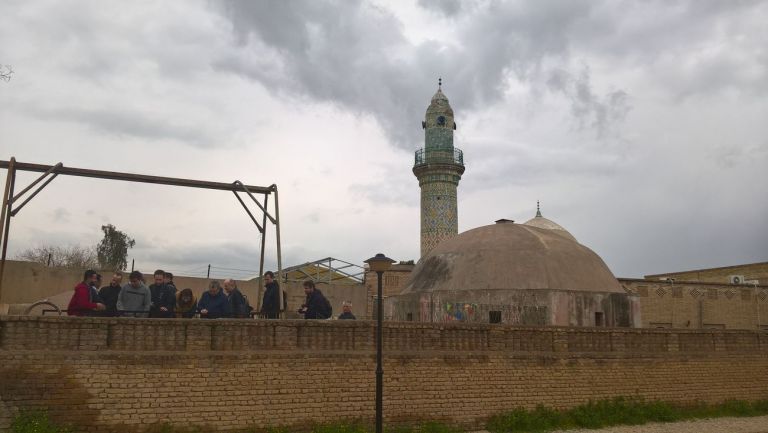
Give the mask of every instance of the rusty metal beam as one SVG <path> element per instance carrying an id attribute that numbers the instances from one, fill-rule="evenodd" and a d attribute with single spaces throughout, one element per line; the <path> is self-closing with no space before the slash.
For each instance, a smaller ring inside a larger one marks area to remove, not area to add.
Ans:
<path id="1" fill-rule="evenodd" d="M 14 190 L 16 174 L 16 165 L 15 158 L 11 158 L 7 168 L 8 170 L 6 185 L 3 198 L 2 221 L 0 224 L 0 235 L 2 239 L 2 251 L 0 259 L 0 299 L 2 299 L 3 280 L 6 258 L 12 207 L 12 199 L 14 195 Z"/>
<path id="2" fill-rule="evenodd" d="M 260 233 L 264 234 L 264 228 L 259 224 L 254 216 L 245 203 L 240 197 L 236 191 L 233 191 L 233 193 L 244 209 L 248 215 L 257 227 Z"/>
<path id="3" fill-rule="evenodd" d="M 56 170 L 62 167 L 63 164 L 60 162 L 53 166 L 37 179 L 13 197 L 12 202 L 14 202 L 17 200 L 46 177 L 47 176 L 52 173 Z M 45 185 L 44 186 L 39 189 L 42 189 Z"/>
<path id="4" fill-rule="evenodd" d="M 264 213 L 270 220 L 274 224 L 276 224 L 276 219 L 271 216 L 268 212 L 266 208 L 259 203 L 257 199 L 253 195 L 249 189 L 249 187 L 243 184 L 239 180 L 235 180 L 232 185 L 236 185 L 242 188 Z M 276 188 L 274 190 L 276 193 Z M 274 187 L 275 185 L 271 186 Z"/>
<path id="5" fill-rule="evenodd" d="M 8 241 L 10 221 L 13 216 L 59 174 L 72 176 L 165 185 L 231 191 L 236 197 L 254 223 L 262 234 L 261 251 L 261 268 L 264 260 L 266 222 L 268 218 L 276 227 L 276 233 L 278 272 L 279 277 L 282 273 L 282 267 L 279 220 L 279 210 L 277 198 L 277 186 L 274 184 L 268 187 L 245 185 L 238 181 L 231 183 L 215 182 L 108 171 L 66 167 L 61 162 L 54 166 L 39 164 L 17 162 L 14 157 L 10 161 L 0 160 L 0 169 L 8 169 L 0 219 L 0 246 L 2 250 L 0 257 L 0 295 L 3 288 L 2 284 Z M 18 170 L 44 173 L 40 177 L 14 197 L 14 190 L 16 174 Z M 264 212 L 261 226 L 239 195 L 241 191 L 246 193 L 257 205 Z M 13 210 L 13 203 L 40 182 L 47 176 L 53 174 L 18 207 Z M 275 218 L 268 214 L 267 207 L 267 198 L 271 193 L 275 193 Z M 264 204 L 259 203 L 254 194 L 264 194 Z"/>
<path id="6" fill-rule="evenodd" d="M 234 191 L 241 190 L 245 187 L 248 191 L 261 194 L 270 194 L 277 189 L 275 186 L 266 187 L 245 185 L 238 187 L 230 183 L 216 182 L 177 178 L 156 176 L 128 173 L 86 169 L 61 166 L 55 170 L 57 174 L 65 175 L 145 183 L 200 188 L 218 190 Z M 14 166 L 15 170 L 46 173 L 55 166 L 38 164 L 16 162 Z M 7 169 L 10 165 L 9 161 L 0 160 L 0 169 Z"/>

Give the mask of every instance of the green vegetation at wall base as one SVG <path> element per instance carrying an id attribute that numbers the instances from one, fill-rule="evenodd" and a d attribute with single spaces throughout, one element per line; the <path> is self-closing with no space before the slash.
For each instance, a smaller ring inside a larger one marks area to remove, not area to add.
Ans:
<path id="1" fill-rule="evenodd" d="M 556 410 L 540 406 L 533 410 L 518 409 L 494 416 L 487 423 L 487 430 L 493 433 L 529 433 L 546 432 L 554 430 L 583 428 L 594 429 L 620 425 L 637 425 L 652 422 L 670 422 L 695 419 L 723 417 L 736 417 L 768 415 L 768 400 L 749 402 L 732 400 L 716 405 L 698 404 L 682 406 L 660 401 L 647 401 L 637 398 L 618 397 L 613 399 L 587 403 L 568 410 Z"/>
<path id="2" fill-rule="evenodd" d="M 485 428 L 492 433 L 537 433 L 563 429 L 585 428 L 592 429 L 621 425 L 637 425 L 652 422 L 670 422 L 695 419 L 726 417 L 742 417 L 768 415 L 768 399 L 751 402 L 734 400 L 714 405 L 701 403 L 683 406 L 659 401 L 647 401 L 637 398 L 618 397 L 613 399 L 590 402 L 565 411 L 539 406 L 532 410 L 520 408 L 491 417 Z M 373 433 L 373 425 L 363 422 L 341 422 L 330 424 L 319 424 L 298 429 L 290 427 L 255 428 L 237 430 L 241 433 L 324 433 Z M 77 428 L 55 425 L 43 411 L 22 412 L 13 419 L 11 432 L 16 433 L 77 433 Z M 461 433 L 465 431 L 458 427 L 436 422 L 427 422 L 414 426 L 385 426 L 385 433 Z M 142 433 L 208 433 L 216 430 L 203 426 L 188 426 L 180 427 L 162 423 L 143 428 Z"/>

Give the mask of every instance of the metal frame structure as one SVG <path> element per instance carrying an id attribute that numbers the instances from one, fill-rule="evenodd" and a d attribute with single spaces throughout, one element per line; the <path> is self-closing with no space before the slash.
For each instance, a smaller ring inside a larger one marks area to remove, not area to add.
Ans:
<path id="1" fill-rule="evenodd" d="M 346 261 L 330 257 L 290 267 L 283 270 L 284 279 L 282 281 L 288 282 L 289 281 L 295 282 L 304 280 L 289 279 L 288 276 L 291 272 L 299 272 L 316 283 L 320 282 L 333 283 L 334 281 L 348 279 L 353 281 L 358 284 L 362 284 L 365 271 L 363 267 Z M 314 276 L 305 271 L 305 267 L 315 267 Z M 354 268 L 349 272 L 342 269 Z M 335 264 L 340 262 L 342 265 Z"/>
<path id="2" fill-rule="evenodd" d="M 263 275 L 267 220 L 275 225 L 278 273 L 278 278 L 282 277 L 282 267 L 278 197 L 278 190 L 276 184 L 266 187 L 245 185 L 237 179 L 230 184 L 226 183 L 116 172 L 67 167 L 60 162 L 55 166 L 17 162 L 13 157 L 8 161 L 0 160 L 0 169 L 8 169 L 3 199 L 3 204 L 0 217 L 0 238 L 2 242 L 2 251 L 0 259 L 0 296 L 3 288 L 2 284 L 5 265 L 11 218 L 17 215 L 22 208 L 54 179 L 59 175 L 64 175 L 134 182 L 229 191 L 233 193 L 261 234 L 260 257 L 260 275 Z M 14 195 L 17 170 L 44 173 L 20 192 Z M 261 225 L 239 194 L 244 192 L 257 206 L 262 213 Z M 274 193 L 274 216 L 268 212 L 268 196 Z M 45 179 L 44 183 L 38 187 L 19 205 L 14 206 L 22 197 Z M 260 203 L 255 194 L 263 194 L 263 203 Z"/>

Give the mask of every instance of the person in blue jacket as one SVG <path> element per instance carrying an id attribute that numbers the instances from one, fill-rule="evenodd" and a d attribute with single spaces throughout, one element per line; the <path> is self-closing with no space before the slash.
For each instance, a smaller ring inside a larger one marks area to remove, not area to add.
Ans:
<path id="1" fill-rule="evenodd" d="M 230 303 L 226 295 L 223 291 L 218 280 L 214 280 L 209 283 L 209 287 L 207 291 L 203 293 L 198 303 L 198 309 L 201 318 L 222 318 L 231 317 L 231 312 Z"/>

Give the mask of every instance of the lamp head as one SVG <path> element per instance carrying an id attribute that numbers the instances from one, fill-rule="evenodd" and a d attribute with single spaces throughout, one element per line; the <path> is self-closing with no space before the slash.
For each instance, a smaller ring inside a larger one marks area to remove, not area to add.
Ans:
<path id="1" fill-rule="evenodd" d="M 364 263 L 368 264 L 371 271 L 378 272 L 385 272 L 391 268 L 391 264 L 396 261 L 390 258 L 386 257 L 383 253 L 379 253 L 375 255 L 375 256 L 364 261 Z"/>

